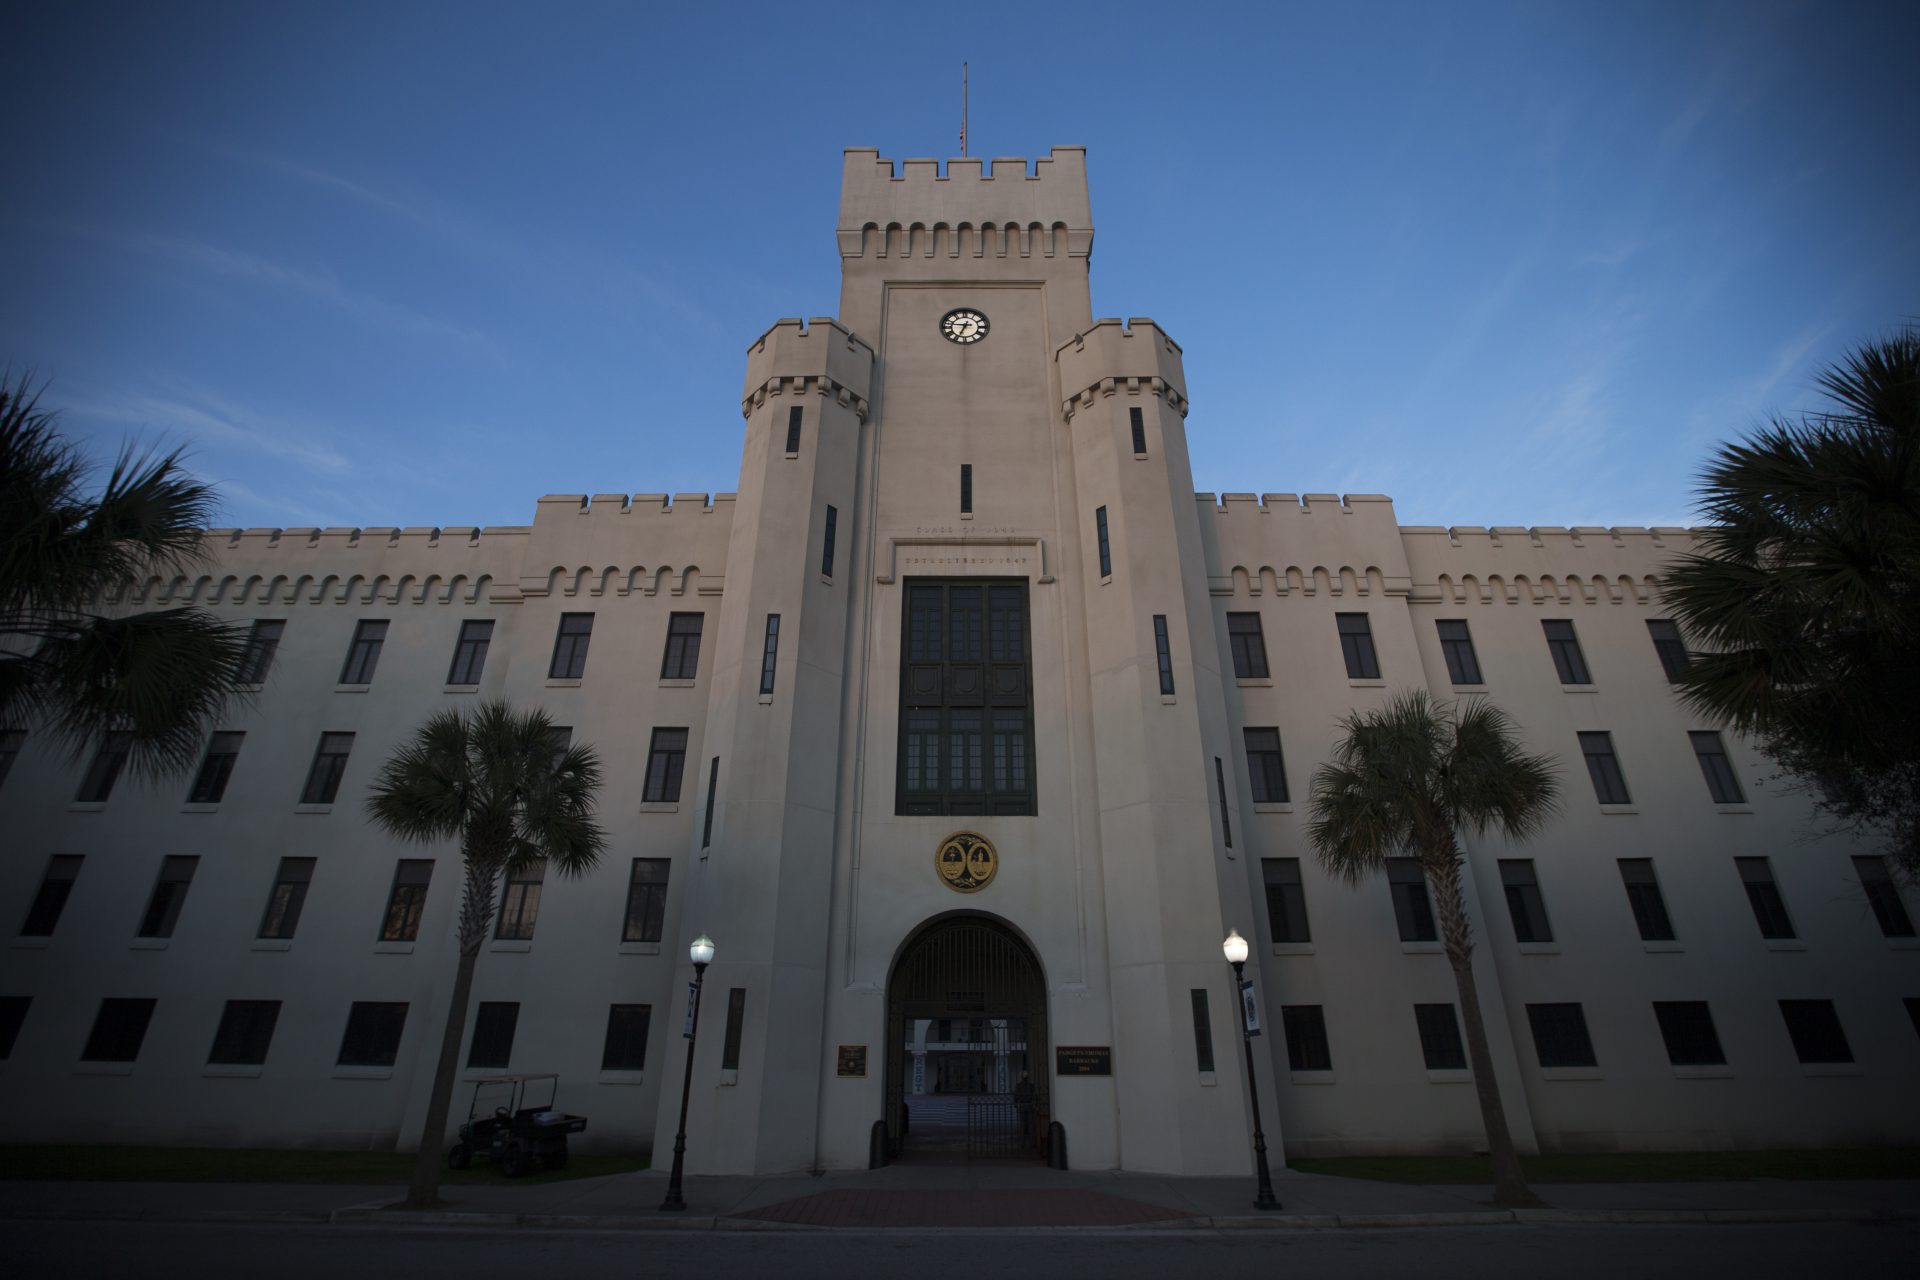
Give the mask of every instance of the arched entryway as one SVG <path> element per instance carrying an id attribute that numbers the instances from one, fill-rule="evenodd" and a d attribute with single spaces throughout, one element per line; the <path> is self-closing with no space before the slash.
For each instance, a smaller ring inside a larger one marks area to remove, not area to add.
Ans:
<path id="1" fill-rule="evenodd" d="M 904 945 L 889 977 L 885 1101 L 886 1148 L 889 1158 L 972 1160 L 1041 1159 L 1050 1115 L 1046 986 L 1040 964 L 1027 943 L 1004 923 L 983 915 L 955 915 L 928 923 Z"/>

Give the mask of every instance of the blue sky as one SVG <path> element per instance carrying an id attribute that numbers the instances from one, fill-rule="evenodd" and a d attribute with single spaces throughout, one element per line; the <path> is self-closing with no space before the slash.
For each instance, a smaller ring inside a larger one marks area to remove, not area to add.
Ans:
<path id="1" fill-rule="evenodd" d="M 1036 156 L 1055 144 L 1087 145 L 1095 221 L 1094 314 L 1153 316 L 1186 348 L 1196 488 L 1390 493 L 1405 524 L 1641 524 L 1686 522 L 1693 474 L 1715 442 L 1814 401 L 1812 371 L 1920 311 L 1920 167 L 1914 147 L 1920 7 L 1909 3 L 1206 5 L 708 6 L 699 14 L 632 4 L 114 4 L 21 0 L 0 43 L 0 366 L 35 369 L 71 432 L 105 455 L 127 438 L 182 446 L 224 493 L 223 523 L 253 525 L 523 524 L 541 492 L 731 490 L 738 472 L 744 348 L 778 316 L 831 314 L 839 292 L 833 233 L 842 147 L 875 146 L 891 158 L 956 154 L 959 62 L 971 62 L 973 154 Z"/>

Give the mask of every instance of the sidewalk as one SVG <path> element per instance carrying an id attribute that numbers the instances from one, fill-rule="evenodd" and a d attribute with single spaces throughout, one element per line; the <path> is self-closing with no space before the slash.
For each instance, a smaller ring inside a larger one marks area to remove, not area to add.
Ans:
<path id="1" fill-rule="evenodd" d="M 1534 1188 L 1549 1208 L 1515 1211 L 1492 1209 L 1485 1186 L 1414 1186 L 1281 1171 L 1274 1180 L 1283 1211 L 1261 1214 L 1252 1208 L 1253 1180 L 1051 1171 L 1041 1167 L 902 1165 L 875 1171 L 772 1177 L 694 1177 L 685 1183 L 686 1212 L 660 1213 L 667 1175 L 654 1171 L 540 1184 L 466 1184 L 443 1188 L 447 1209 L 426 1214 L 389 1209 L 404 1193 L 399 1187 L 187 1183 L 13 1182 L 0 1197 L 0 1218 L 312 1223 L 490 1228 L 782 1230 L 861 1229 L 1303 1229 L 1613 1222 L 1672 1223 L 1920 1220 L 1920 1180 L 1800 1182 L 1778 1181 L 1547 1185 Z"/>

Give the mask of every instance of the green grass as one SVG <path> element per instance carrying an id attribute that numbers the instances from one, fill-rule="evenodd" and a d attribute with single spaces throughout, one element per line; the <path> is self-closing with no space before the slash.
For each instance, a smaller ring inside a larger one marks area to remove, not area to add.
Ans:
<path id="1" fill-rule="evenodd" d="M 155 1182 L 259 1182 L 289 1184 L 404 1185 L 409 1181 L 414 1156 L 404 1153 L 303 1150 L 247 1150 L 118 1146 L 0 1145 L 0 1180 L 150 1181 Z M 645 1156 L 574 1153 L 562 1170 L 542 1170 L 511 1183 L 542 1183 L 628 1172 L 648 1168 Z M 490 1162 L 477 1161 L 466 1171 L 442 1169 L 442 1182 L 452 1185 L 509 1181 Z"/>
<path id="2" fill-rule="evenodd" d="M 1717 1181 L 1760 1179 L 1825 1180 L 1920 1178 L 1920 1148 L 1873 1148 L 1824 1150 L 1553 1155 L 1522 1157 L 1523 1170 L 1530 1183 L 1608 1182 Z M 1289 1166 L 1301 1172 L 1410 1184 L 1488 1184 L 1493 1179 L 1487 1157 L 1362 1157 L 1289 1160 Z"/>

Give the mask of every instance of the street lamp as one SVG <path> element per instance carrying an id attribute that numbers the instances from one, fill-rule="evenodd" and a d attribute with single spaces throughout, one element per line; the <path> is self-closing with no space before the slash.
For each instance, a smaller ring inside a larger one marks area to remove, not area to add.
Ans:
<path id="1" fill-rule="evenodd" d="M 684 1159 L 686 1144 L 686 1121 L 694 1059 L 701 990 L 706 968 L 715 956 L 715 944 L 703 933 L 689 947 L 689 957 L 697 973 L 690 992 L 685 1034 L 688 1044 L 678 1129 L 673 1150 L 673 1161 L 668 1189 L 660 1211 L 683 1211 L 686 1207 L 682 1194 Z"/>
<path id="2" fill-rule="evenodd" d="M 1257 1167 L 1258 1181 L 1257 1197 L 1253 1207 L 1260 1210 L 1279 1210 L 1282 1206 L 1273 1193 L 1261 1120 L 1250 1031 L 1247 1016 L 1248 1009 L 1243 967 L 1249 953 L 1248 942 L 1235 930 L 1231 930 L 1223 944 L 1223 952 L 1235 975 L 1234 998 L 1238 1009 L 1244 1047 L 1248 1087 L 1251 1099 L 1253 1116 L 1253 1144 Z"/>

